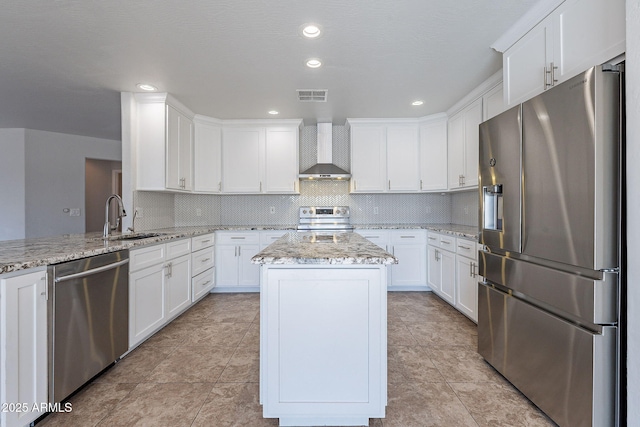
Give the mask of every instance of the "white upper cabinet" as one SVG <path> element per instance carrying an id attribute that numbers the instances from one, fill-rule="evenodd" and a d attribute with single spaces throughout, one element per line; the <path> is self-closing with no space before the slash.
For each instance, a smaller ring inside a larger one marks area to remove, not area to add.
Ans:
<path id="1" fill-rule="evenodd" d="M 352 124 L 350 128 L 351 138 L 351 192 L 381 192 L 385 191 L 386 173 L 386 128 L 382 125 L 354 125 Z"/>
<path id="2" fill-rule="evenodd" d="M 171 106 L 167 104 L 167 147 L 166 170 L 166 188 L 177 190 L 191 191 L 193 188 L 192 167 L 193 131 L 193 124 L 192 120 Z"/>
<path id="3" fill-rule="evenodd" d="M 220 193 L 222 185 L 222 160 L 221 156 L 222 150 L 222 128 L 220 124 L 215 123 L 196 115 L 194 119 L 194 192 L 201 193 Z"/>
<path id="4" fill-rule="evenodd" d="M 419 129 L 417 121 L 392 122 L 387 120 L 355 120 L 349 119 L 351 139 L 351 191 L 360 193 L 375 192 L 410 192 L 419 190 L 420 173 L 419 164 Z"/>
<path id="5" fill-rule="evenodd" d="M 502 82 L 488 91 L 483 95 L 483 120 L 488 120 L 493 117 L 501 113 L 505 110 L 504 98 L 504 94 Z"/>
<path id="6" fill-rule="evenodd" d="M 222 146 L 223 182 L 222 190 L 226 193 L 258 193 L 262 191 L 262 162 L 264 146 L 264 129 L 247 127 L 248 128 L 224 128 Z"/>
<path id="7" fill-rule="evenodd" d="M 271 193 L 292 193 L 297 191 L 299 182 L 298 178 L 299 170 L 299 134 L 298 127 L 276 127 L 272 128 L 266 128 L 265 171 L 265 191 Z"/>
<path id="8" fill-rule="evenodd" d="M 296 193 L 298 189 L 299 157 L 299 127 L 302 122 L 296 119 L 280 125 L 275 124 L 269 125 L 223 126 L 222 137 L 222 193 Z"/>
<path id="9" fill-rule="evenodd" d="M 428 121 L 420 123 L 420 144 L 419 148 L 420 168 L 420 190 L 425 191 L 440 191 L 447 190 L 447 119 L 446 114 L 433 115 Z"/>
<path id="10" fill-rule="evenodd" d="M 393 125 L 387 126 L 386 144 L 387 162 L 387 187 L 388 191 L 396 192 L 419 191 L 419 128 L 417 124 L 411 124 L 409 125 Z"/>
<path id="11" fill-rule="evenodd" d="M 482 98 L 478 98 L 450 118 L 448 122 L 448 183 L 449 189 L 456 189 L 467 188 L 477 186 L 478 182 L 479 131 L 479 124 L 483 121 Z"/>
<path id="12" fill-rule="evenodd" d="M 168 190 L 183 191 L 191 191 L 193 187 L 193 158 L 192 154 L 193 144 L 193 115 L 187 108 L 166 94 L 135 94 L 137 105 L 136 164 L 136 186 L 137 190 L 160 191 Z"/>
<path id="13" fill-rule="evenodd" d="M 560 83 L 595 65 L 603 63 L 625 52 L 625 0 L 567 0 L 503 53 L 503 68 L 505 100 L 508 107 L 528 99 L 555 85 Z"/>

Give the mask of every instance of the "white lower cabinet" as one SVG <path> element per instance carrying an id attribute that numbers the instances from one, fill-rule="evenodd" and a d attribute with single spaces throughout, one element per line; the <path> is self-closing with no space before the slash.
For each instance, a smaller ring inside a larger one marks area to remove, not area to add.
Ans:
<path id="1" fill-rule="evenodd" d="M 428 232 L 428 257 L 429 261 L 428 272 L 428 283 L 433 291 L 459 311 L 477 323 L 477 286 L 478 278 L 477 243 L 473 240 L 432 232 Z"/>
<path id="2" fill-rule="evenodd" d="M 133 348 L 154 333 L 168 322 L 190 306 L 192 298 L 191 291 L 191 239 L 180 239 L 169 243 L 156 245 L 130 250 L 129 279 L 129 347 Z"/>
<path id="3" fill-rule="evenodd" d="M 473 259 L 468 258 L 463 256 L 457 255 L 456 260 L 457 287 L 456 292 L 456 300 L 455 307 L 472 320 L 477 323 L 477 303 L 478 291 L 477 268 L 477 262 Z"/>
<path id="4" fill-rule="evenodd" d="M 221 291 L 241 291 L 254 290 L 260 286 L 259 265 L 251 264 L 251 258 L 260 251 L 260 237 L 258 231 L 244 231 L 236 232 L 222 231 L 216 233 L 215 261 L 216 267 L 216 288 Z"/>
<path id="5" fill-rule="evenodd" d="M 398 264 L 394 264 L 388 268 L 388 290 L 416 290 L 427 286 L 427 260 L 426 231 L 418 229 L 396 229 L 390 230 L 368 229 L 356 230 L 361 235 L 380 247 L 391 253 L 399 260 Z"/>
<path id="6" fill-rule="evenodd" d="M 390 288 L 399 287 L 422 287 L 426 286 L 427 280 L 427 263 L 426 250 L 427 252 L 426 237 L 427 234 L 425 230 L 392 230 L 391 235 L 391 248 L 390 252 L 398 259 L 398 263 L 391 266 L 391 283 Z"/>
<path id="7" fill-rule="evenodd" d="M 455 305 L 455 253 L 453 252 L 455 243 L 455 238 L 451 236 L 428 232 L 428 283 L 432 290 L 451 305 Z"/>
<path id="8" fill-rule="evenodd" d="M 47 283 L 45 270 L 32 271 L 17 275 L 3 276 L 0 281 L 0 402 L 3 406 L 0 411 L 0 425 L 7 427 L 15 427 L 28 425 L 46 412 L 46 407 L 40 410 L 40 405 L 48 403 L 47 334 Z"/>
<path id="9" fill-rule="evenodd" d="M 165 282 L 166 304 L 166 320 L 170 321 L 191 305 L 192 296 L 191 293 L 191 253 L 180 257 L 168 260 L 166 264 Z"/>
<path id="10" fill-rule="evenodd" d="M 195 251 L 191 253 L 192 261 L 192 274 L 191 297 L 191 301 L 195 302 L 203 297 L 212 290 L 215 285 L 215 265 L 214 233 L 192 238 L 192 249 Z"/>

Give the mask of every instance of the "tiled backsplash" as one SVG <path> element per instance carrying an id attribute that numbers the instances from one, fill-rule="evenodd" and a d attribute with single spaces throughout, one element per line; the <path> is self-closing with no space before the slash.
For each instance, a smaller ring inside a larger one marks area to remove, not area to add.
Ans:
<path id="1" fill-rule="evenodd" d="M 139 192 L 134 193 L 134 206 L 142 209 L 143 216 L 136 218 L 136 230 L 143 230 L 180 226 L 223 225 L 296 225 L 298 220 L 298 207 L 303 206 L 351 206 L 351 222 L 355 224 L 442 223 L 453 223 L 472 226 L 477 225 L 478 204 L 476 191 L 442 194 L 438 193 L 420 194 L 349 194 L 349 182 L 333 181 L 301 181 L 299 195 L 205 195 Z M 346 170 L 350 170 L 348 132 L 345 126 L 333 126 L 333 163 Z M 300 169 L 304 170 L 316 163 L 316 126 L 307 126 L 302 129 L 300 152 Z M 271 206 L 275 209 L 275 214 L 270 213 Z M 378 214 L 374 214 L 376 206 Z"/>

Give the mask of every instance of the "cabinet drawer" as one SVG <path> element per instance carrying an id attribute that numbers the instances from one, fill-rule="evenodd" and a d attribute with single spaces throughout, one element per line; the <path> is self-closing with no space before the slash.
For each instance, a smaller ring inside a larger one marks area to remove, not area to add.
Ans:
<path id="1" fill-rule="evenodd" d="M 162 263 L 165 259 L 166 252 L 166 248 L 165 244 L 160 244 L 158 245 L 150 246 L 132 250 L 129 251 L 129 271 L 132 272 L 154 265 Z"/>
<path id="2" fill-rule="evenodd" d="M 192 303 L 199 299 L 211 290 L 215 285 L 214 279 L 215 275 L 214 273 L 215 269 L 211 268 L 192 278 Z"/>
<path id="3" fill-rule="evenodd" d="M 455 252 L 456 238 L 453 236 L 445 234 L 429 232 L 427 239 L 429 245 L 435 246 L 448 251 Z"/>
<path id="4" fill-rule="evenodd" d="M 202 249 L 192 253 L 192 276 L 195 276 L 208 269 L 214 266 L 214 247 L 210 247 L 208 248 Z"/>
<path id="5" fill-rule="evenodd" d="M 166 259 L 172 259 L 183 255 L 187 255 L 191 253 L 191 238 L 183 239 L 173 241 L 166 243 L 167 248 L 166 251 Z"/>
<path id="6" fill-rule="evenodd" d="M 229 233 L 226 232 L 222 233 L 216 233 L 216 240 L 217 244 L 235 245 L 252 244 L 259 244 L 259 232 L 235 233 Z"/>
<path id="7" fill-rule="evenodd" d="M 361 230 L 357 230 L 357 233 L 378 246 L 386 250 L 388 245 L 389 237 L 389 232 L 386 230 L 374 230 L 376 229 L 368 230 L 365 229 Z"/>
<path id="8" fill-rule="evenodd" d="M 423 230 L 394 230 L 391 234 L 391 240 L 392 244 L 396 245 L 401 244 L 426 244 L 427 238 L 426 240 L 427 233 Z"/>
<path id="9" fill-rule="evenodd" d="M 476 242 L 466 239 L 460 238 L 456 238 L 456 253 L 471 259 L 476 259 L 477 255 Z"/>
<path id="10" fill-rule="evenodd" d="M 263 246 L 269 245 L 277 240 L 285 234 L 289 232 L 295 230 L 279 230 L 275 231 L 266 231 L 260 232 L 260 244 Z"/>
<path id="11" fill-rule="evenodd" d="M 213 246 L 215 241 L 214 237 L 214 233 L 197 236 L 192 238 L 192 250 L 195 251 L 212 246 Z"/>

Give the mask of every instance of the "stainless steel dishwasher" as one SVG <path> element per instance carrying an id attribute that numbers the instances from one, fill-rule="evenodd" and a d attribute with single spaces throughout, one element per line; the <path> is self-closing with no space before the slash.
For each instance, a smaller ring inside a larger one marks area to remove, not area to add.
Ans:
<path id="1" fill-rule="evenodd" d="M 55 403 L 62 401 L 93 377 L 117 360 L 128 350 L 128 267 L 129 257 L 128 250 L 105 254 L 49 266 L 49 295 L 53 295 L 49 302 L 49 400 Z"/>

